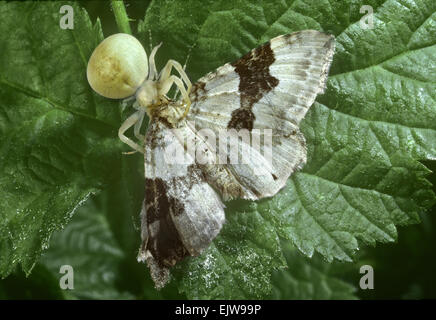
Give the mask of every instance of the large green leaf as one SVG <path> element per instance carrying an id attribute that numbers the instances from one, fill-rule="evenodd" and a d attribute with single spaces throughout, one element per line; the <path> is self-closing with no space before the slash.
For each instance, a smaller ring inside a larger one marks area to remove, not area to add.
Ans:
<path id="1" fill-rule="evenodd" d="M 60 279 L 62 275 L 59 270 L 63 265 L 72 266 L 74 289 L 64 291 L 65 296 L 69 298 L 96 299 L 126 299 L 134 297 L 130 293 L 123 291 L 119 280 L 124 277 L 121 267 L 126 255 L 116 241 L 106 218 L 97 201 L 92 199 L 82 206 L 65 229 L 54 234 L 50 242 L 50 247 L 41 259 L 42 264 Z"/>
<path id="2" fill-rule="evenodd" d="M 120 146 L 116 138 L 116 127 L 119 123 L 118 104 L 96 96 L 89 87 L 85 72 L 88 58 L 93 49 L 102 38 L 99 22 L 93 27 L 85 11 L 74 4 L 74 30 L 63 30 L 59 27 L 60 7 L 66 3 L 54 2 L 0 2 L 0 122 L 0 276 L 5 277 L 20 262 L 26 273 L 30 272 L 42 249 L 47 247 L 50 234 L 67 223 L 77 207 L 111 177 L 111 168 L 119 166 Z"/>

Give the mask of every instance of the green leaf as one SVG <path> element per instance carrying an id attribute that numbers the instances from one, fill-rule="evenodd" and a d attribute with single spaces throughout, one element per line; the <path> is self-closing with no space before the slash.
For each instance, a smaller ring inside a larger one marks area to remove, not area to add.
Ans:
<path id="1" fill-rule="evenodd" d="M 115 240 L 114 236 L 110 229 L 107 219 L 96 201 L 92 199 L 82 206 L 65 229 L 54 234 L 50 243 L 50 248 L 46 251 L 41 259 L 41 264 L 45 265 L 50 271 L 60 279 L 64 275 L 60 273 L 60 266 L 68 265 L 73 268 L 74 289 L 64 291 L 67 298 L 92 299 L 131 299 L 133 295 L 118 288 L 118 282 L 123 276 L 120 269 L 126 255 Z"/>
<path id="2" fill-rule="evenodd" d="M 313 300 L 352 299 L 356 299 L 355 293 L 356 288 L 349 284 L 343 281 L 333 272 L 335 268 L 343 269 L 343 266 L 332 263 L 326 263 L 318 254 L 311 258 L 306 257 L 295 248 L 289 245 L 289 243 L 282 242 L 282 246 L 287 261 L 288 269 L 274 272 L 272 279 L 273 287 L 272 299 Z"/>
<path id="3" fill-rule="evenodd" d="M 120 143 L 116 140 L 116 129 L 120 121 L 117 103 L 98 97 L 91 90 L 86 79 L 86 66 L 89 55 L 102 38 L 99 21 L 93 26 L 85 11 L 72 2 L 74 13 L 74 30 L 62 30 L 59 26 L 60 15 L 59 8 L 66 3 L 54 2 L 0 2 L 0 13 L 2 17 L 0 23 L 0 69 L 0 199 L 0 275 L 5 278 L 20 262 L 26 274 L 30 272 L 42 249 L 47 247 L 51 233 L 65 225 L 70 219 L 77 207 L 112 178 L 111 168 L 118 167 L 121 153 Z"/>
<path id="4" fill-rule="evenodd" d="M 396 225 L 404 225 L 419 222 L 418 213 L 434 204 L 434 194 L 431 189 L 431 185 L 425 178 L 430 171 L 416 160 L 434 159 L 436 154 L 436 113 L 434 101 L 435 79 L 428 76 L 435 73 L 436 45 L 431 33 L 420 32 L 421 39 L 417 40 L 415 34 L 433 18 L 436 5 L 433 1 L 416 1 L 412 11 L 405 1 L 386 1 L 375 13 L 373 30 L 361 29 L 359 23 L 352 24 L 336 37 L 338 43 L 326 94 L 320 96 L 303 123 L 303 131 L 309 143 L 309 161 L 301 173 L 294 175 L 284 193 L 285 198 L 277 197 L 266 206 L 281 213 L 272 217 L 281 224 L 280 234 L 293 241 L 298 248 L 309 256 L 316 250 L 329 259 L 351 260 L 353 254 L 359 247 L 359 242 L 374 245 L 376 241 L 387 242 L 397 240 Z M 412 62 L 417 76 L 409 74 Z M 433 45 L 428 46 L 428 38 L 433 38 Z"/>
<path id="5" fill-rule="evenodd" d="M 365 299 L 432 299 L 436 298 L 436 288 L 433 283 L 436 283 L 436 252 L 434 249 L 434 243 L 436 243 L 436 206 L 434 206 L 428 214 L 421 214 L 422 223 L 412 226 L 399 228 L 399 238 L 397 243 L 377 248 L 367 248 L 359 255 L 359 259 L 353 270 L 348 270 L 341 276 L 349 278 L 353 283 L 358 283 L 360 277 L 359 268 L 363 265 L 369 265 L 373 266 L 376 276 L 375 285 L 375 290 L 359 290 L 359 297 Z M 433 172 L 429 178 L 433 185 L 436 185 L 436 162 L 431 162 L 427 161 L 426 163 Z"/>

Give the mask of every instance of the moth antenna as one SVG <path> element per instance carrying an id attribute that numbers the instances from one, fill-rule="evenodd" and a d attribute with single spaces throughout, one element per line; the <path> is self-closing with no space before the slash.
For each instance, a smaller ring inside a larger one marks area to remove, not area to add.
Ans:
<path id="1" fill-rule="evenodd" d="M 188 51 L 187 55 L 183 68 L 183 70 L 185 70 L 189 59 L 191 54 L 191 52 L 193 48 L 193 46 L 190 46 Z"/>

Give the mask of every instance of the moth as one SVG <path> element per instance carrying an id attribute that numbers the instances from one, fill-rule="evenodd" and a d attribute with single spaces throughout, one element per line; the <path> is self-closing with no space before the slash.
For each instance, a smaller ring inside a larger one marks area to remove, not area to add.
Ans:
<path id="1" fill-rule="evenodd" d="M 192 84 L 184 70 L 178 62 L 170 60 L 158 75 L 153 58 L 158 48 L 154 48 L 150 56 L 148 76 L 136 90 L 135 112 L 120 126 L 119 138 L 136 150 L 144 153 L 145 171 L 145 198 L 141 212 L 141 244 L 138 255 L 138 261 L 145 261 L 148 265 L 156 287 L 161 288 L 169 281 L 170 268 L 187 256 L 196 256 L 202 253 L 219 233 L 225 221 L 224 201 L 237 198 L 256 200 L 274 195 L 285 186 L 286 181 L 293 172 L 302 168 L 306 161 L 306 150 L 305 139 L 299 128 L 301 121 L 317 96 L 324 91 L 334 51 L 335 41 L 332 35 L 312 30 L 305 30 L 274 38 L 232 63 L 227 63 Z M 144 142 L 143 146 L 136 143 L 124 135 L 125 131 L 133 126 L 137 139 Z M 145 114 L 149 116 L 150 121 L 145 137 L 140 134 L 140 128 Z M 181 94 L 181 100 L 169 99 L 167 94 L 174 85 Z M 173 68 L 180 74 L 179 78 L 171 73 Z M 269 142 L 260 145 L 262 139 Z"/>

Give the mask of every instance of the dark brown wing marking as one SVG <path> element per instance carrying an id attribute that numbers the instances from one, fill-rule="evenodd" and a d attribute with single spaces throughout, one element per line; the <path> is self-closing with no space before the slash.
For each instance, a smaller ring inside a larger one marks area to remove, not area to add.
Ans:
<path id="1" fill-rule="evenodd" d="M 146 216 L 141 218 L 146 220 L 146 224 L 148 229 L 148 238 L 143 240 L 142 247 L 142 251 L 149 250 L 157 262 L 160 267 L 170 267 L 174 265 L 179 261 L 189 254 L 182 242 L 175 226 L 172 220 L 171 213 L 172 211 L 175 215 L 180 214 L 185 210 L 182 202 L 168 195 L 168 189 L 165 181 L 159 178 L 153 179 L 146 179 L 146 187 L 145 204 Z"/>
<path id="2" fill-rule="evenodd" d="M 279 84 L 279 80 L 270 74 L 269 68 L 275 61 L 274 53 L 271 49 L 270 42 L 268 42 L 263 45 L 251 51 L 232 64 L 235 68 L 235 72 L 239 75 L 240 79 L 239 87 L 240 97 L 240 108 L 233 111 L 231 119 L 226 127 L 239 130 L 244 129 L 252 130 L 255 116 L 251 109 L 253 105 L 257 102 L 267 93 Z"/>

